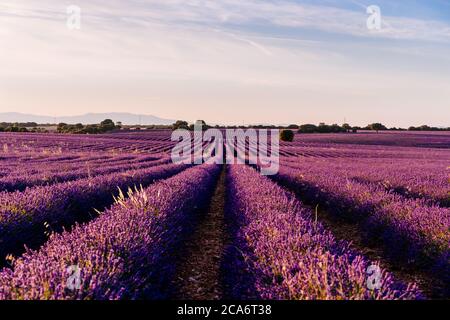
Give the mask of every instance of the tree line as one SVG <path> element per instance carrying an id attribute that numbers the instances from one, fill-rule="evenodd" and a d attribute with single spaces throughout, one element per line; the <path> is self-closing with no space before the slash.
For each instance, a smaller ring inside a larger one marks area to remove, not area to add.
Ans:
<path id="1" fill-rule="evenodd" d="M 362 130 L 378 131 L 450 131 L 450 127 L 445 128 L 441 128 L 424 125 L 417 127 L 412 126 L 407 129 L 394 127 L 390 128 L 381 123 L 373 123 L 364 127 L 352 126 L 346 122 L 344 125 L 320 123 L 318 125 L 312 124 L 303 124 L 301 125 L 293 124 L 286 126 L 264 125 L 218 126 L 220 125 L 210 126 L 203 120 L 197 120 L 194 124 L 180 119 L 171 125 L 128 126 L 124 126 L 119 122 L 115 123 L 110 119 L 106 119 L 98 124 L 92 124 L 84 125 L 80 123 L 74 124 L 59 123 L 56 128 L 57 133 L 86 134 L 97 134 L 121 130 L 127 131 L 131 129 L 137 130 L 144 129 L 150 130 L 155 129 L 170 129 L 174 130 L 179 129 L 194 130 L 195 124 L 202 125 L 203 130 L 211 128 L 225 128 L 236 129 L 240 128 L 245 129 L 249 128 L 262 129 L 275 129 L 290 130 L 305 134 L 316 133 L 355 133 Z M 40 125 L 34 122 L 14 123 L 0 122 L 0 132 L 39 132 L 44 133 L 52 130 L 46 129 L 51 125 Z"/>
<path id="2" fill-rule="evenodd" d="M 347 123 L 342 124 L 344 125 L 320 123 L 318 125 L 310 124 L 305 124 L 299 125 L 293 124 L 286 126 L 265 125 L 231 126 L 213 126 L 217 128 L 226 128 L 235 129 L 239 128 L 246 129 L 244 128 L 267 129 L 285 129 L 297 131 L 299 133 L 355 133 L 362 130 L 375 131 L 377 132 L 382 131 L 450 131 L 450 127 L 446 128 L 431 127 L 426 125 L 415 127 L 412 126 L 407 129 L 394 127 L 390 128 L 381 123 L 371 123 L 364 127 L 356 126 L 352 126 Z M 186 121 L 178 120 L 171 127 L 172 130 L 180 129 L 193 130 L 194 128 L 194 124 L 190 124 Z M 207 125 L 205 121 L 197 119 L 196 124 L 202 124 L 203 128 L 211 128 L 211 126 Z"/>
<path id="3" fill-rule="evenodd" d="M 94 124 L 84 125 L 80 123 L 71 125 L 64 123 L 59 123 L 57 127 L 57 132 L 60 133 L 83 134 L 97 134 L 109 132 L 116 130 L 120 130 L 121 126 L 120 124 L 116 124 L 110 119 L 105 119 L 99 124 Z"/>
<path id="4" fill-rule="evenodd" d="M 16 123 L 1 122 L 0 125 L 0 132 L 46 132 L 46 130 L 42 128 L 40 128 L 38 124 L 34 122 L 30 122 L 20 123 L 16 122 Z"/>

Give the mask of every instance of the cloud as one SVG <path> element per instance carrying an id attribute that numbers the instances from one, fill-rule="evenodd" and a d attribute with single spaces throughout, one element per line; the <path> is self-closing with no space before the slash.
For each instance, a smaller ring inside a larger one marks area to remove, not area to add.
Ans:
<path id="1" fill-rule="evenodd" d="M 233 33 L 227 32 L 217 29 L 214 30 L 219 33 L 220 33 L 242 42 L 246 43 L 255 48 L 264 54 L 268 56 L 272 56 L 272 52 L 264 46 L 256 41 L 250 40 L 241 36 L 239 36 Z"/>
<path id="2" fill-rule="evenodd" d="M 90 1 L 80 0 L 75 1 L 83 10 L 86 19 L 96 19 L 100 22 L 113 22 L 119 20 L 141 22 L 149 22 L 180 26 L 210 26 L 221 29 L 229 25 L 245 28 L 249 25 L 274 26 L 298 29 L 306 28 L 336 34 L 342 34 L 351 36 L 430 41 L 450 41 L 450 24 L 439 21 L 433 21 L 383 15 L 383 29 L 378 32 L 369 32 L 366 27 L 367 16 L 364 4 L 357 1 L 350 1 L 356 4 L 359 10 L 352 10 L 317 4 L 314 5 L 288 1 L 246 0 L 149 0 L 109 1 L 107 6 L 103 6 L 103 1 L 95 0 Z M 30 5 L 28 0 L 13 0 L 0 6 L 0 10 L 3 15 L 13 15 L 24 18 L 36 18 L 59 19 L 63 13 L 60 1 L 45 0 Z"/>

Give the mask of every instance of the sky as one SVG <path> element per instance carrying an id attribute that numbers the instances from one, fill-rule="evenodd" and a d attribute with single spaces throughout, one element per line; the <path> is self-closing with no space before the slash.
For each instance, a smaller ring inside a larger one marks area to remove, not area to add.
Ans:
<path id="1" fill-rule="evenodd" d="M 350 123 L 357 126 L 379 121 L 389 126 L 431 125 L 450 126 L 450 0 L 401 0 L 397 1 L 367 0 L 282 0 L 107 0 L 0 0 L 0 112 L 18 112 L 54 116 L 78 115 L 89 112 L 130 112 L 191 121 L 200 119 L 219 124 L 293 123 Z M 72 4 L 81 8 L 81 29 L 68 29 L 66 8 Z M 381 14 L 381 30 L 371 30 L 367 26 L 369 4 L 379 6 Z"/>

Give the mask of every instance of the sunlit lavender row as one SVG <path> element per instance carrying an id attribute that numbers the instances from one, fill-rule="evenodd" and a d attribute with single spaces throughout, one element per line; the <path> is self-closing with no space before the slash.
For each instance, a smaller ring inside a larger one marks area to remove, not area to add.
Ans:
<path id="1" fill-rule="evenodd" d="M 367 289 L 366 269 L 372 264 L 366 258 L 350 250 L 347 243 L 337 241 L 330 232 L 324 229 L 320 222 L 315 221 L 314 214 L 303 206 L 295 197 L 249 167 L 235 166 L 230 168 L 228 176 L 230 188 L 229 210 L 231 219 L 236 221 L 234 226 L 236 237 L 231 250 L 230 265 L 228 270 L 239 270 L 239 273 L 230 272 L 230 279 L 238 277 L 239 281 L 231 281 L 237 285 L 232 288 L 232 295 L 238 298 L 291 299 L 334 299 L 338 300 L 357 299 L 415 299 L 420 297 L 420 293 L 413 284 L 402 284 L 395 281 L 389 273 L 382 271 L 381 282 L 381 290 L 375 291 Z"/>
<path id="2" fill-rule="evenodd" d="M 4 258 L 6 254 L 16 254 L 25 244 L 33 247 L 40 244 L 45 238 L 46 233 L 50 233 L 55 230 L 59 230 L 63 227 L 67 227 L 77 221 L 84 221 L 94 217 L 98 211 L 112 204 L 114 195 L 118 195 L 120 191 L 137 186 L 147 186 L 156 180 L 166 178 L 183 170 L 186 166 L 171 164 L 98 176 L 92 179 L 86 178 L 75 181 L 27 189 L 23 192 L 0 192 L 0 238 L 1 242 L 0 251 L 0 257 Z"/>
<path id="3" fill-rule="evenodd" d="M 138 190 L 127 199 L 120 198 L 115 205 L 94 221 L 83 226 L 78 226 L 71 232 L 52 236 L 44 247 L 38 252 L 28 252 L 20 259 L 13 262 L 14 268 L 4 270 L 0 275 L 0 299 L 128 299 L 165 298 L 170 290 L 168 282 L 173 274 L 173 263 L 171 254 L 183 238 L 183 234 L 189 231 L 187 221 L 193 218 L 196 210 L 205 204 L 218 171 L 218 166 L 204 166 L 190 169 L 144 190 Z M 71 291 L 66 285 L 70 276 L 66 270 L 74 265 L 81 269 L 79 287 Z"/>
<path id="4" fill-rule="evenodd" d="M 275 180 L 301 194 L 312 203 L 320 204 L 333 214 L 345 220 L 360 222 L 368 237 L 375 237 L 384 244 L 387 252 L 391 257 L 418 264 L 430 261 L 439 269 L 448 269 L 450 234 L 448 230 L 450 223 L 450 209 L 441 207 L 435 204 L 430 204 L 422 199 L 416 199 L 406 198 L 394 192 L 388 191 L 378 185 L 361 183 L 348 178 L 355 172 L 352 168 L 341 170 L 331 166 L 331 168 L 318 166 L 310 163 L 300 168 L 283 167 Z"/>

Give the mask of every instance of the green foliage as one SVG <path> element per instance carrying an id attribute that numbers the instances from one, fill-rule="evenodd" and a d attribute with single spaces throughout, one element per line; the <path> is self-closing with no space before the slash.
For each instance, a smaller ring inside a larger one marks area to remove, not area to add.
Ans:
<path id="1" fill-rule="evenodd" d="M 57 132 L 61 133 L 84 134 L 97 134 L 104 133 L 118 129 L 118 128 L 111 119 L 107 119 L 98 124 L 84 125 L 80 123 L 73 125 L 69 125 L 65 123 L 59 123 L 57 127 Z"/>
<path id="2" fill-rule="evenodd" d="M 387 127 L 380 123 L 371 123 L 373 124 L 369 124 L 366 128 L 368 130 L 372 130 L 377 132 L 383 130 L 388 130 Z"/>
<path id="3" fill-rule="evenodd" d="M 206 126 L 207 125 L 205 121 L 203 120 L 197 120 L 195 124 L 198 125 Z"/>
<path id="4" fill-rule="evenodd" d="M 201 127 L 203 132 L 204 131 L 205 131 L 211 128 L 204 120 L 197 120 L 195 123 L 195 124 L 196 125 L 192 124 L 189 126 L 189 130 L 195 130 L 195 126 L 202 126 Z"/>
<path id="5" fill-rule="evenodd" d="M 342 127 L 336 124 L 328 125 L 324 123 L 320 123 L 319 126 L 318 126 L 311 124 L 307 124 L 301 125 L 298 131 L 300 133 L 347 133 L 350 127 L 348 124 L 344 127 L 343 125 Z"/>
<path id="6" fill-rule="evenodd" d="M 431 127 L 427 125 L 423 125 L 419 127 L 416 127 L 412 126 L 407 129 L 410 131 L 450 131 L 450 127 L 446 128 Z"/>
<path id="7" fill-rule="evenodd" d="M 38 127 L 38 126 L 35 122 L 17 123 L 9 123 L 3 122 L 1 123 L 0 124 L 0 132 L 21 132 L 42 133 L 49 132 L 43 128 Z"/>
<path id="8" fill-rule="evenodd" d="M 173 130 L 182 129 L 188 130 L 189 129 L 189 125 L 188 122 L 180 120 L 176 121 L 172 126 L 172 128 Z"/>
<path id="9" fill-rule="evenodd" d="M 344 123 L 342 126 L 342 128 L 346 130 L 348 132 L 352 130 L 352 128 L 348 123 Z"/>
<path id="10" fill-rule="evenodd" d="M 100 123 L 100 126 L 101 130 L 105 132 L 114 130 L 115 128 L 115 123 L 110 119 L 106 119 Z"/>
<path id="11" fill-rule="evenodd" d="M 294 132 L 291 130 L 282 130 L 280 133 L 280 140 L 283 141 L 288 142 L 292 142 L 294 139 Z"/>
<path id="12" fill-rule="evenodd" d="M 316 126 L 312 124 L 305 124 L 300 126 L 298 132 L 301 133 L 314 133 L 318 132 L 317 130 L 317 126 Z"/>

